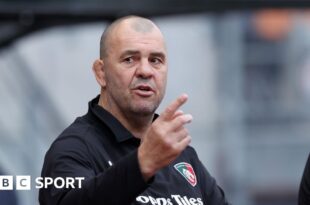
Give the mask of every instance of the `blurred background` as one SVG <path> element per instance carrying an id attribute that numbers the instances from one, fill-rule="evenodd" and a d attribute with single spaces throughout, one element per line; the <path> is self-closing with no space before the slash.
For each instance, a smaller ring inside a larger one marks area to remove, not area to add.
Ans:
<path id="1" fill-rule="evenodd" d="M 34 178 L 39 177 L 45 153 L 54 139 L 77 117 L 87 113 L 87 103 L 99 93 L 99 87 L 96 82 L 91 69 L 93 61 L 99 56 L 99 39 L 106 25 L 117 17 L 129 14 L 134 14 L 149 17 L 157 23 L 166 37 L 169 57 L 169 72 L 167 92 L 159 111 L 180 94 L 186 91 L 190 98 L 183 110 L 194 115 L 194 121 L 189 127 L 193 140 L 191 145 L 196 149 L 202 161 L 224 190 L 230 202 L 237 205 L 290 205 L 297 204 L 297 195 L 301 177 L 310 149 L 310 12 L 310 2 L 300 0 L 272 1 L 257 0 L 240 1 L 236 0 L 224 1 L 220 0 L 168 1 L 161 0 L 153 1 L 124 0 L 120 1 L 44 1 L 0 0 L 0 175 L 30 175 Z M 0 191 L 1 205 L 30 205 L 37 204 L 38 190 L 33 189 L 29 191 Z"/>

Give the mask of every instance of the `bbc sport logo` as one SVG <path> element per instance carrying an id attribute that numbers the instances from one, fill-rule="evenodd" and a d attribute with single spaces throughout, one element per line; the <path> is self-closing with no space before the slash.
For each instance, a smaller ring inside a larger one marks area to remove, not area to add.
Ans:
<path id="1" fill-rule="evenodd" d="M 85 180 L 85 177 L 58 177 L 54 178 L 48 177 L 38 177 L 34 179 L 35 189 L 46 189 L 52 186 L 57 189 L 69 188 L 74 189 L 81 189 L 82 187 L 82 181 Z M 16 191 L 17 190 L 31 190 L 32 188 L 31 184 L 32 186 L 31 176 L 27 175 L 18 175 L 14 177 L 15 176 L 9 175 L 0 175 L 0 191 L 3 190 L 13 190 L 15 186 Z"/>

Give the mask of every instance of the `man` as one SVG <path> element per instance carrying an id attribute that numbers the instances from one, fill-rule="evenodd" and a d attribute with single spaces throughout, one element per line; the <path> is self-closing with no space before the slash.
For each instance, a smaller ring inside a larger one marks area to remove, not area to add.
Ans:
<path id="1" fill-rule="evenodd" d="M 298 200 L 298 205 L 309 205 L 310 203 L 310 156 L 309 154 L 308 158 L 304 171 L 300 185 Z"/>
<path id="2" fill-rule="evenodd" d="M 224 194 L 199 160 L 194 149 L 189 146 L 191 138 L 185 126 L 192 121 L 192 116 L 184 113 L 178 109 L 187 101 L 187 95 L 183 94 L 168 106 L 159 116 L 154 113 L 162 100 L 165 93 L 167 74 L 167 53 L 163 36 L 158 27 L 150 19 L 134 16 L 127 16 L 115 21 L 106 29 L 101 38 L 100 49 L 100 58 L 94 62 L 93 69 L 97 81 L 101 88 L 100 95 L 89 103 L 89 112 L 84 116 L 79 118 L 62 133 L 52 145 L 46 155 L 42 173 L 42 177 L 85 177 L 81 188 L 56 189 L 54 185 L 46 189 L 41 189 L 39 199 L 41 205 L 91 205 L 95 204 L 108 205 L 150 204 L 163 205 L 177 204 L 179 205 L 210 204 L 218 205 L 227 204 Z"/>

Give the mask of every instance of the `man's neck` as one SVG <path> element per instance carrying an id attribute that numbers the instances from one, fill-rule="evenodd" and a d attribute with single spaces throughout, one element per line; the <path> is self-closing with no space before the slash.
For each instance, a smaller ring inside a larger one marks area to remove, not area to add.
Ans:
<path id="1" fill-rule="evenodd" d="M 150 126 L 153 120 L 154 114 L 145 116 L 134 114 L 126 113 L 126 114 L 122 112 L 118 109 L 114 108 L 108 104 L 108 103 L 101 95 L 99 99 L 98 105 L 99 105 L 105 109 L 109 112 L 128 130 L 137 138 L 142 139 L 145 134 Z"/>
<path id="2" fill-rule="evenodd" d="M 138 116 L 133 117 L 127 116 L 126 121 L 125 119 L 123 123 L 121 120 L 121 122 L 135 137 L 140 139 L 142 140 L 150 126 L 151 126 L 152 120 L 153 117 L 136 117 Z"/>

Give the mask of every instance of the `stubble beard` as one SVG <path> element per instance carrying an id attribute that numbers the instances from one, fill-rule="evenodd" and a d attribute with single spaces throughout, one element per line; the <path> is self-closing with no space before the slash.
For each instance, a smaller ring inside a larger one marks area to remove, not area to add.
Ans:
<path id="1" fill-rule="evenodd" d="M 141 102 L 133 104 L 130 104 L 130 109 L 131 113 L 136 115 L 139 116 L 143 117 L 152 116 L 154 114 L 160 103 L 158 100 L 154 102 Z"/>

